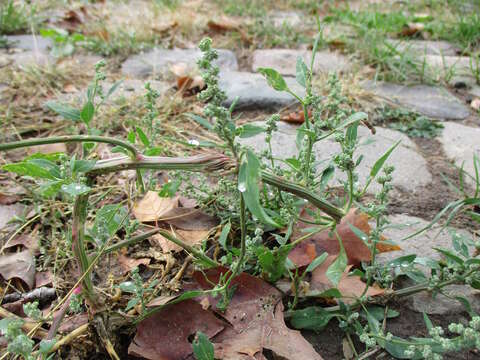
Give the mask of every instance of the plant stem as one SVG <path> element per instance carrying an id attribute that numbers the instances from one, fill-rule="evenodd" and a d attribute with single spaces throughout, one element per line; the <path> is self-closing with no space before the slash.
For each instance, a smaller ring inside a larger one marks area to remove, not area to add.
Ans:
<path id="1" fill-rule="evenodd" d="M 87 217 L 88 194 L 83 194 L 76 197 L 73 210 L 72 229 L 72 243 L 73 251 L 79 263 L 80 269 L 82 273 L 85 273 L 89 267 L 89 262 L 84 243 L 85 227 L 84 225 Z M 93 285 L 91 281 L 90 274 L 86 275 L 83 281 L 82 288 L 85 298 L 89 300 L 93 305 L 96 301 L 93 289 Z"/>
<path id="2" fill-rule="evenodd" d="M 195 248 L 185 243 L 167 231 L 162 229 L 159 229 L 158 233 L 160 234 L 168 240 L 178 245 L 198 259 L 202 260 L 210 266 L 213 267 L 217 267 L 221 265 L 207 256 L 202 252 Z"/>
<path id="3" fill-rule="evenodd" d="M 154 229 L 139 235 L 130 238 L 126 240 L 121 241 L 106 248 L 104 252 L 109 253 L 119 249 L 123 247 L 126 247 L 142 241 L 147 239 L 152 236 L 156 234 L 158 234 L 161 229 L 160 228 L 156 228 Z"/>
<path id="4" fill-rule="evenodd" d="M 306 188 L 296 184 L 289 182 L 282 178 L 272 174 L 266 171 L 262 171 L 262 180 L 266 183 L 274 186 L 298 196 L 307 200 L 313 205 L 323 211 L 330 216 L 338 223 L 344 215 L 345 217 L 345 212 L 325 200 L 321 199 L 315 194 Z"/>
<path id="5" fill-rule="evenodd" d="M 230 278 L 232 279 L 237 276 L 243 264 L 246 252 L 246 211 L 245 202 L 242 194 L 240 194 L 240 220 L 241 236 L 241 240 L 240 255 L 238 259 L 235 267 Z"/>
<path id="6" fill-rule="evenodd" d="M 29 147 L 39 145 L 52 144 L 57 143 L 80 142 L 94 142 L 107 143 L 118 146 L 124 148 L 130 152 L 132 156 L 132 158 L 136 158 L 139 153 L 137 149 L 131 144 L 127 142 L 117 139 L 108 137 L 97 136 L 83 135 L 74 135 L 70 136 L 63 136 L 44 138 L 22 140 L 8 143 L 0 144 L 0 151 L 4 151 L 18 148 Z"/>

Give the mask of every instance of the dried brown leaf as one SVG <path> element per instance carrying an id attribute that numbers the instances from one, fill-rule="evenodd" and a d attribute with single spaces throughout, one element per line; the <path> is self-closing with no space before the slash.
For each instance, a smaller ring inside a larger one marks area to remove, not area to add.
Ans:
<path id="1" fill-rule="evenodd" d="M 144 198 L 134 205 L 133 209 L 133 213 L 137 220 L 141 222 L 151 222 L 156 221 L 164 216 L 170 211 L 174 208 L 178 206 L 178 198 L 168 198 L 160 197 L 157 192 L 153 191 L 148 191 Z"/>
<path id="2" fill-rule="evenodd" d="M 128 354 L 153 360 L 172 360 L 183 359 L 192 353 L 192 347 L 189 340 L 199 330 L 211 338 L 218 333 L 224 328 L 223 322 L 216 317 L 212 312 L 203 310 L 202 306 L 193 300 L 184 300 L 186 301 L 171 305 L 139 323 L 136 334 L 128 349 Z"/>
<path id="3" fill-rule="evenodd" d="M 219 221 L 216 217 L 209 215 L 203 212 L 199 209 L 179 207 L 176 207 L 164 215 L 160 220 L 165 223 L 172 225 L 179 229 L 186 230 L 210 230 L 218 225 Z"/>
<path id="4" fill-rule="evenodd" d="M 205 240 L 209 234 L 210 230 L 195 230 L 191 231 L 178 229 L 173 230 L 175 231 L 170 231 L 172 235 L 182 240 L 189 245 L 193 246 L 201 244 Z M 178 252 L 182 250 L 180 246 L 170 241 L 164 237 L 160 234 L 156 234 L 151 238 L 158 243 L 164 252 Z"/>
<path id="5" fill-rule="evenodd" d="M 2 255 L 0 257 L 0 275 L 6 280 L 17 278 L 23 281 L 27 285 L 28 289 L 32 289 L 35 284 L 35 261 L 34 257 L 30 251 L 26 250 L 25 251 L 14 253 Z"/>
<path id="6" fill-rule="evenodd" d="M 122 254 L 118 254 L 118 258 L 117 259 L 120 266 L 124 274 L 128 273 L 129 272 L 136 267 L 140 265 L 146 265 L 150 264 L 151 259 L 147 258 L 131 258 L 127 256 Z"/>

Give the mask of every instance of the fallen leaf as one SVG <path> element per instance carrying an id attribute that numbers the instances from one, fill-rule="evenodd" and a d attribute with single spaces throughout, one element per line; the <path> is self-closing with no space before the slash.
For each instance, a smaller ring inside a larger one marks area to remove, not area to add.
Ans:
<path id="1" fill-rule="evenodd" d="M 50 271 L 46 270 L 48 271 L 38 272 L 35 275 L 35 286 L 38 288 L 49 285 L 52 285 L 53 283 L 53 275 Z"/>
<path id="2" fill-rule="evenodd" d="M 193 300 L 186 300 L 181 302 L 171 305 L 140 322 L 137 327 L 137 332 L 128 349 L 128 354 L 153 360 L 170 360 L 183 359 L 192 353 L 192 347 L 189 340 L 195 335 L 197 331 L 201 331 L 210 338 L 220 332 L 226 326 L 212 312 L 204 310 L 200 304 Z"/>
<path id="3" fill-rule="evenodd" d="M 480 109 L 480 98 L 476 98 L 472 100 L 470 104 L 471 108 L 472 108 L 477 111 L 479 111 Z"/>
<path id="4" fill-rule="evenodd" d="M 360 276 L 354 275 L 348 275 L 353 265 L 348 265 L 345 270 L 336 288 L 339 290 L 342 295 L 342 302 L 349 304 L 354 303 L 356 299 L 362 295 L 366 287 L 366 283 L 362 282 Z M 334 255 L 330 255 L 324 262 L 313 271 L 309 289 L 307 296 L 312 296 L 312 293 L 320 293 L 336 287 L 328 279 L 326 273 L 328 268 L 337 257 Z M 374 296 L 382 294 L 386 291 L 380 288 L 376 285 L 368 287 L 365 296 Z"/>
<path id="5" fill-rule="evenodd" d="M 157 192 L 153 191 L 148 191 L 144 198 L 134 205 L 133 209 L 133 213 L 137 220 L 141 222 L 151 222 L 156 221 L 161 218 L 170 211 L 174 208 L 178 206 L 178 198 L 168 198 L 160 197 Z"/>
<path id="6" fill-rule="evenodd" d="M 7 249 L 18 246 L 22 246 L 25 249 L 30 249 L 33 254 L 39 248 L 38 239 L 36 235 L 36 232 L 32 232 L 31 234 L 27 234 L 27 233 L 14 237 L 12 240 L 5 244 L 4 248 Z"/>
<path id="7" fill-rule="evenodd" d="M 400 35 L 406 37 L 410 37 L 416 35 L 425 29 L 425 25 L 422 23 L 409 23 L 408 25 L 404 27 L 400 33 Z"/>
<path id="8" fill-rule="evenodd" d="M 63 333 L 69 333 L 81 326 L 89 322 L 88 314 L 86 313 L 79 313 L 81 314 L 76 314 L 68 317 L 64 319 L 63 320 L 59 328 L 58 327 L 58 332 Z"/>
<path id="9" fill-rule="evenodd" d="M 28 289 L 33 289 L 35 282 L 35 261 L 34 257 L 30 251 L 26 250 L 25 251 L 14 253 L 2 255 L 0 257 L 0 275 L 7 281 L 11 279 L 17 278 L 23 281 L 27 285 Z"/>
<path id="10" fill-rule="evenodd" d="M 171 30 L 176 28 L 178 26 L 178 22 L 176 21 L 172 21 L 166 24 L 152 26 L 152 31 L 157 33 L 159 34 L 163 34 Z"/>
<path id="11" fill-rule="evenodd" d="M 64 14 L 62 19 L 57 25 L 71 32 L 75 31 L 79 27 L 84 23 L 87 15 L 87 11 L 85 6 L 82 6 L 76 10 L 67 10 Z"/>
<path id="12" fill-rule="evenodd" d="M 66 84 L 63 89 L 63 92 L 68 93 L 77 93 L 79 90 L 74 86 L 76 85 L 70 84 Z"/>
<path id="13" fill-rule="evenodd" d="M 264 359 L 262 352 L 264 348 L 270 350 L 277 356 L 290 360 L 321 360 L 322 358 L 302 336 L 300 332 L 288 328 L 285 324 L 283 316 L 283 308 L 280 291 L 262 280 L 247 274 L 243 273 L 232 280 L 231 286 L 236 288 L 229 305 L 225 311 L 216 311 L 217 315 L 227 320 L 232 326 L 226 328 L 212 339 L 215 349 L 215 358 L 227 360 L 250 359 Z M 230 270 L 223 268 L 208 269 L 205 273 L 195 272 L 193 277 L 203 288 L 210 289 L 213 283 L 217 283 L 221 275 Z M 209 297 L 209 303 L 214 310 L 218 302 L 218 298 Z"/>
<path id="14" fill-rule="evenodd" d="M 176 77 L 177 87 L 180 91 L 184 92 L 189 91 L 193 91 L 197 92 L 205 88 L 205 83 L 201 75 L 197 74 L 196 70 L 189 68 L 188 64 L 182 63 L 178 63 L 171 66 L 171 71 Z"/>
<path id="15" fill-rule="evenodd" d="M 0 205 L 0 229 L 2 229 L 11 220 L 16 216 L 20 216 L 24 211 L 25 210 L 25 206 L 21 204 L 15 203 L 16 204 L 8 205 Z"/>
<path id="16" fill-rule="evenodd" d="M 350 360 L 355 358 L 353 350 L 347 338 L 346 337 L 342 339 L 342 344 L 344 359 L 346 360 Z"/>
<path id="17" fill-rule="evenodd" d="M 186 230 L 209 230 L 218 225 L 219 223 L 218 219 L 201 211 L 200 209 L 179 207 L 176 207 L 167 213 L 160 219 L 161 221 L 174 226 L 179 229 Z"/>
<path id="18" fill-rule="evenodd" d="M 239 30 L 240 26 L 240 24 L 236 21 L 230 18 L 224 17 L 221 18 L 217 20 L 209 20 L 207 23 L 207 27 L 208 25 L 209 29 L 217 32 L 222 32 L 235 31 Z"/>
<path id="19" fill-rule="evenodd" d="M 19 195 L 11 194 L 0 193 L 0 205 L 10 205 L 15 203 L 19 201 L 20 199 Z"/>
<path id="20" fill-rule="evenodd" d="M 368 215 L 352 208 L 337 226 L 337 230 L 347 254 L 348 260 L 348 264 L 357 265 L 364 261 L 371 261 L 371 253 L 364 241 L 357 236 L 352 230 L 349 223 L 366 234 L 370 234 L 371 228 L 368 222 Z M 288 258 L 298 267 L 306 266 L 319 255 L 326 251 L 330 255 L 334 255 L 338 254 L 340 249 L 338 241 L 335 235 L 328 230 L 325 230 L 302 242 L 291 251 Z M 400 247 L 383 243 L 377 243 L 377 251 L 384 252 L 400 250 Z M 312 225 L 299 222 L 292 238 L 294 239 L 304 235 L 300 230 Z M 302 217 L 307 218 L 305 208 L 302 212 Z M 315 248 L 313 252 L 312 244 Z"/>
<path id="21" fill-rule="evenodd" d="M 300 110 L 300 111 L 290 113 L 281 117 L 281 120 L 287 122 L 291 123 L 302 124 L 305 120 L 304 111 Z M 310 110 L 308 113 L 310 118 L 312 116 L 312 112 Z"/>
<path id="22" fill-rule="evenodd" d="M 120 266 L 124 274 L 128 273 L 129 272 L 140 265 L 146 265 L 150 264 L 151 259 L 147 258 L 142 258 L 134 259 L 122 254 L 118 254 L 118 258 L 117 259 Z"/>
<path id="23" fill-rule="evenodd" d="M 182 240 L 189 245 L 193 246 L 201 244 L 205 240 L 209 234 L 211 230 L 195 230 L 191 231 L 178 229 L 173 230 L 175 231 L 170 231 L 172 235 Z M 152 235 L 152 239 L 159 244 L 163 252 L 178 252 L 182 250 L 180 246 L 170 241 L 164 237 L 160 234 Z"/>

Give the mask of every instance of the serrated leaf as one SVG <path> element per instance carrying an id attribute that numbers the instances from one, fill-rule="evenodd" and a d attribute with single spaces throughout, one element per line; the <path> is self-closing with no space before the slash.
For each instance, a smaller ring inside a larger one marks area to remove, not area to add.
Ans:
<path id="1" fill-rule="evenodd" d="M 77 109 L 67 104 L 58 102 L 56 101 L 50 101 L 45 104 L 47 107 L 49 109 L 61 116 L 65 119 L 77 122 L 82 120 L 81 119 L 80 110 Z"/>
<path id="2" fill-rule="evenodd" d="M 274 89 L 278 91 L 284 91 L 288 90 L 288 87 L 283 77 L 280 73 L 273 69 L 269 68 L 259 68 L 258 71 L 260 74 L 264 75 L 266 79 L 268 84 Z"/>

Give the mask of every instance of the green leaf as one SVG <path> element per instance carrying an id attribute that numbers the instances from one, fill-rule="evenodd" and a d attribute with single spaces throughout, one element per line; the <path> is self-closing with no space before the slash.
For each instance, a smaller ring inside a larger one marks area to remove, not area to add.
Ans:
<path id="1" fill-rule="evenodd" d="M 97 211 L 94 224 L 92 230 L 93 236 L 98 237 L 102 237 L 104 232 L 107 232 L 107 237 L 112 237 L 122 226 L 127 214 L 127 209 L 119 204 L 107 204 Z"/>
<path id="2" fill-rule="evenodd" d="M 423 313 L 423 318 L 426 325 L 427 329 L 428 330 L 430 331 L 434 326 L 432 322 L 426 313 Z"/>
<path id="3" fill-rule="evenodd" d="M 136 287 L 133 281 L 127 281 L 125 282 L 120 283 L 118 287 L 119 287 L 121 291 L 128 293 L 135 293 L 136 291 Z"/>
<path id="4" fill-rule="evenodd" d="M 72 183 L 68 184 L 65 184 L 61 186 L 61 190 L 66 193 L 73 197 L 89 192 L 92 189 L 86 185 L 79 183 Z"/>
<path id="5" fill-rule="evenodd" d="M 265 132 L 265 127 L 251 124 L 248 123 L 241 126 L 240 126 L 236 129 L 237 135 L 241 138 L 248 138 L 259 134 Z"/>
<path id="6" fill-rule="evenodd" d="M 81 121 L 81 117 L 80 112 L 79 110 L 67 104 L 58 102 L 56 101 L 50 101 L 45 104 L 49 109 L 63 117 L 64 119 L 74 121 L 76 122 Z"/>
<path id="7" fill-rule="evenodd" d="M 391 355 L 395 358 L 400 359 L 422 359 L 422 355 L 419 350 L 415 350 L 414 356 L 410 357 L 405 355 L 405 351 L 410 347 L 411 341 L 406 341 L 399 337 L 393 336 L 391 340 L 386 340 L 384 346 L 385 350 Z"/>
<path id="8" fill-rule="evenodd" d="M 365 186 L 363 190 L 363 192 L 365 192 L 371 182 L 376 176 L 379 172 L 388 158 L 396 147 L 400 144 L 401 140 L 400 140 L 393 145 L 376 161 L 371 170 L 370 175 Z"/>
<path id="9" fill-rule="evenodd" d="M 212 124 L 209 123 L 208 120 L 196 114 L 191 113 L 187 113 L 186 116 L 192 120 L 196 122 L 202 126 L 209 130 L 212 130 L 213 128 Z"/>
<path id="10" fill-rule="evenodd" d="M 328 253 L 324 252 L 319 256 L 314 259 L 308 266 L 305 271 L 308 272 L 312 272 L 313 270 L 324 262 L 328 256 Z"/>
<path id="11" fill-rule="evenodd" d="M 326 167 L 322 172 L 320 180 L 320 188 L 323 189 L 327 186 L 328 182 L 332 179 L 333 176 L 335 171 L 335 167 L 332 165 L 330 165 Z"/>
<path id="12" fill-rule="evenodd" d="M 384 320 L 385 314 L 385 308 L 381 306 L 373 305 L 367 307 L 367 312 L 364 310 L 361 311 L 360 314 L 362 317 L 367 318 L 367 313 L 368 313 L 376 319 L 381 322 Z M 389 318 L 393 318 L 397 317 L 401 314 L 400 313 L 394 310 L 389 308 L 386 315 L 387 319 Z"/>
<path id="13" fill-rule="evenodd" d="M 306 88 L 308 79 L 309 77 L 309 71 L 306 65 L 301 57 L 299 57 L 301 56 L 297 57 L 296 68 L 296 77 L 297 83 Z"/>
<path id="14" fill-rule="evenodd" d="M 220 245 L 221 245 L 224 250 L 227 250 L 227 246 L 226 242 L 231 229 L 231 223 L 229 222 L 227 222 L 223 227 L 220 235 L 218 240 Z"/>
<path id="15" fill-rule="evenodd" d="M 327 278 L 333 283 L 336 288 L 346 268 L 347 264 L 347 256 L 343 244 L 339 240 L 340 246 L 340 251 L 337 257 L 328 268 L 326 272 Z"/>
<path id="16" fill-rule="evenodd" d="M 116 90 L 123 82 L 123 80 L 120 80 L 118 81 L 112 85 L 105 96 L 105 99 L 103 100 L 107 100 Z"/>
<path id="17" fill-rule="evenodd" d="M 264 246 L 260 246 L 256 248 L 256 254 L 263 273 L 267 280 L 271 282 L 275 282 L 281 278 L 284 274 L 286 270 L 286 260 L 291 249 L 291 245 L 283 245 L 276 249 L 272 250 Z"/>
<path id="18" fill-rule="evenodd" d="M 85 173 L 91 170 L 95 166 L 96 160 L 74 160 L 73 169 L 71 170 L 75 173 Z"/>
<path id="19" fill-rule="evenodd" d="M 261 169 L 259 160 L 251 150 L 247 150 L 241 161 L 238 178 L 238 189 L 241 193 L 248 209 L 259 221 L 274 227 L 280 227 L 280 225 L 273 220 L 265 211 L 265 210 L 260 203 L 259 184 L 261 175 L 260 174 Z"/>
<path id="20" fill-rule="evenodd" d="M 94 115 L 95 109 L 93 104 L 91 101 L 87 101 L 87 102 L 82 109 L 81 114 L 80 113 L 82 121 L 87 125 L 89 124 L 92 119 Z"/>
<path id="21" fill-rule="evenodd" d="M 144 132 L 143 132 L 141 128 L 137 127 L 136 126 L 136 131 L 140 140 L 146 148 L 149 148 L 150 146 L 150 142 L 148 138 Z"/>
<path id="22" fill-rule="evenodd" d="M 2 169 L 16 173 L 23 176 L 30 176 L 36 178 L 52 180 L 57 180 L 61 178 L 60 169 L 55 163 L 45 159 L 32 159 L 25 162 L 3 165 Z"/>
<path id="23" fill-rule="evenodd" d="M 449 260 L 460 265 L 462 265 L 464 264 L 464 260 L 454 254 L 450 251 L 445 249 L 434 247 L 432 248 L 442 254 Z"/>
<path id="24" fill-rule="evenodd" d="M 195 339 L 192 344 L 193 350 L 194 355 L 197 360 L 214 360 L 214 349 L 213 345 L 205 334 L 199 331 L 198 331 L 196 335 Z"/>
<path id="25" fill-rule="evenodd" d="M 266 79 L 268 84 L 274 89 L 278 91 L 284 91 L 288 90 L 288 87 L 284 79 L 280 73 L 273 69 L 269 68 L 260 68 L 259 67 L 258 72 L 265 76 Z"/>
<path id="26" fill-rule="evenodd" d="M 321 307 L 309 307 L 302 309 L 293 311 L 291 314 L 290 322 L 293 327 L 297 329 L 306 329 L 315 331 L 319 331 L 323 330 L 330 320 L 336 316 L 336 314 L 332 312 L 328 312 Z"/>
<path id="27" fill-rule="evenodd" d="M 182 183 L 182 180 L 178 179 L 175 180 L 171 181 L 170 181 L 163 184 L 162 187 L 158 193 L 160 197 L 174 197 L 175 195 Z"/>
<path id="28" fill-rule="evenodd" d="M 376 177 L 376 176 L 383 166 L 386 161 L 393 151 L 400 143 L 401 141 L 399 140 L 393 145 L 376 161 L 371 170 L 370 175 L 372 179 Z"/>
<path id="29" fill-rule="evenodd" d="M 125 309 L 125 311 L 128 311 L 136 306 L 140 301 L 140 299 L 136 297 L 134 297 L 129 300 Z"/>

